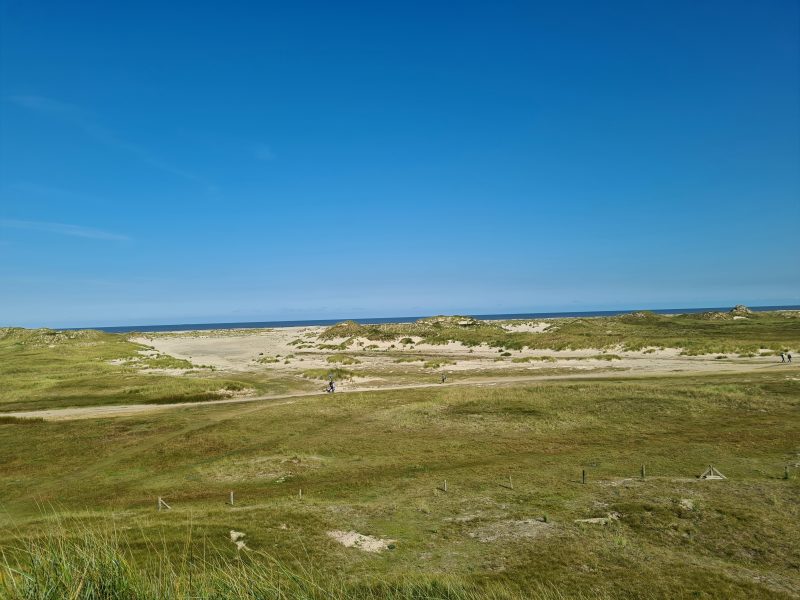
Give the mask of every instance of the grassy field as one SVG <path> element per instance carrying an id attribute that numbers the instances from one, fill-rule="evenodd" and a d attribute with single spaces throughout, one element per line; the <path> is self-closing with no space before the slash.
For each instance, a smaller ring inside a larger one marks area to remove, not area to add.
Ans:
<path id="1" fill-rule="evenodd" d="M 778 364 L 763 354 L 800 348 L 800 318 L 792 312 L 658 316 L 645 313 L 612 318 L 555 320 L 542 332 L 519 330 L 519 323 L 480 322 L 461 317 L 426 319 L 416 323 L 372 326 L 344 323 L 287 345 L 297 355 L 266 351 L 263 331 L 239 369 L 214 368 L 172 356 L 121 335 L 0 328 L 0 410 L 186 402 L 320 390 L 329 373 L 342 383 L 357 378 L 400 386 L 439 382 L 439 373 L 468 365 L 470 370 L 449 372 L 458 384 L 184 407 L 124 417 L 62 421 L 0 417 L 0 598 L 106 600 L 312 598 L 476 599 L 481 598 L 799 598 L 800 590 L 800 366 Z M 696 372 L 627 373 L 636 360 L 670 361 L 679 352 L 647 354 L 662 347 L 709 355 L 676 366 L 704 369 Z M 342 545 L 331 532 L 343 532 L 384 549 L 374 553 Z M 439 355 L 423 342 L 461 341 L 462 348 Z M 718 481 L 696 478 L 711 463 L 728 477 Z M 522 381 L 532 373 L 566 379 Z M 716 360 L 717 353 L 763 356 Z M 240 532 L 246 548 L 237 549 L 230 531 Z M 551 350 L 546 354 L 520 353 L 521 348 Z M 588 349 L 573 355 L 557 354 L 566 348 Z M 172 507 L 158 512 L 159 496 Z M 370 350 L 363 339 L 384 344 Z"/>
<path id="2" fill-rule="evenodd" d="M 37 582 L 67 581 L 65 598 L 85 579 L 76 598 L 236 597 L 397 598 L 540 597 L 712 598 L 797 597 L 800 586 L 800 482 L 800 372 L 791 367 L 780 373 L 501 385 L 493 388 L 438 388 L 301 398 L 291 402 L 197 407 L 132 418 L 62 422 L 0 422 L 0 491 L 5 594 L 18 599 Z M 375 555 L 339 545 L 326 532 L 352 531 L 391 541 L 394 548 Z M 137 595 L 89 595 L 90 575 L 105 581 L 111 568 L 127 569 L 119 576 Z M 729 478 L 723 481 L 703 481 L 696 478 L 711 462 Z M 236 551 L 229 530 L 243 532 L 249 550 Z M 15 564 L 31 576 L 28 580 L 7 570 Z M 173 510 L 155 511 L 159 495 Z M 575 522 L 587 518 L 606 518 L 607 524 Z M 235 506 L 224 504 L 233 489 Z"/>

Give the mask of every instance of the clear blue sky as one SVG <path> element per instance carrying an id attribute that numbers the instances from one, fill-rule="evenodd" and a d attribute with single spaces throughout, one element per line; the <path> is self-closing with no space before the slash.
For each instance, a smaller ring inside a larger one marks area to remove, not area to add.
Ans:
<path id="1" fill-rule="evenodd" d="M 65 326 L 596 309 L 754 304 L 800 304 L 800 2 L 796 1 L 542 2 L 47 2 L 1 0 L 0 325 Z"/>

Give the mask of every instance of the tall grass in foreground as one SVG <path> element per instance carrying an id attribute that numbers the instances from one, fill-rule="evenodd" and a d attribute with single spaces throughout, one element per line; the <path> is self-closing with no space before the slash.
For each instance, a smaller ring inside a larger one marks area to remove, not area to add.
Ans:
<path id="1" fill-rule="evenodd" d="M 485 599 L 496 600 L 585 598 L 546 587 L 518 592 L 499 584 L 477 585 L 452 578 L 424 576 L 396 581 L 370 580 L 346 580 L 299 567 L 291 568 L 262 553 L 244 551 L 235 559 L 223 557 L 221 552 L 212 550 L 199 558 L 188 552 L 181 556 L 169 556 L 165 551 L 154 549 L 149 568 L 135 564 L 127 556 L 124 546 L 113 533 L 96 533 L 84 529 L 75 538 L 63 530 L 35 540 L 18 540 L 14 546 L 7 546 L 0 555 L 0 598 L 11 600 L 234 600 L 472 600 Z"/>

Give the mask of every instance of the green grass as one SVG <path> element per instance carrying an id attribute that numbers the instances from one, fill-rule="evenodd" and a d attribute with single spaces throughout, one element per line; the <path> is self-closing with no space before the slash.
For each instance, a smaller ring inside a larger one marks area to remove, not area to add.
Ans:
<path id="1" fill-rule="evenodd" d="M 798 467 L 790 466 L 790 480 L 782 479 L 785 466 L 800 462 L 800 383 L 789 372 L 640 379 L 558 381 L 490 387 L 444 387 L 299 398 L 290 403 L 207 406 L 126 418 L 0 426 L 0 544 L 7 565 L 19 564 L 25 574 L 40 566 L 39 579 L 67 582 L 75 590 L 82 576 L 96 582 L 129 581 L 141 598 L 191 596 L 222 598 L 280 597 L 267 592 L 245 596 L 248 581 L 285 585 L 286 597 L 378 597 L 393 585 L 397 598 L 483 598 L 487 589 L 522 597 L 539 586 L 554 586 L 564 597 L 667 598 L 792 598 L 800 586 L 800 516 Z M 325 534 L 335 528 L 397 540 L 395 550 L 373 555 L 340 546 Z M 84 552 L 75 547 L 86 543 L 86 530 L 96 538 L 113 537 L 115 545 Z M 695 477 L 711 462 L 729 478 L 724 481 L 699 481 Z M 613 513 L 622 515 L 608 526 L 581 525 L 574 520 Z M 227 537 L 231 529 L 244 532 L 250 550 L 238 555 Z M 220 578 L 239 588 L 228 597 L 216 590 Z M 179 593 L 155 595 L 161 582 L 174 582 Z M 519 523 L 545 518 L 529 538 Z M 53 529 L 66 558 L 51 558 Z M 155 499 L 164 496 L 174 510 L 156 512 Z M 225 506 L 229 490 L 236 490 L 236 506 Z M 191 586 L 185 565 L 196 565 Z M 643 463 L 649 477 L 637 477 Z M 449 492 L 437 491 L 446 478 Z M 513 477 L 513 490 L 501 485 Z M 446 588 L 454 595 L 435 595 Z"/>
<path id="2" fill-rule="evenodd" d="M 0 416 L 0 425 L 25 425 L 39 423 L 43 422 L 43 418 L 29 418 L 9 416 Z"/>
<path id="3" fill-rule="evenodd" d="M 272 364 L 279 363 L 280 359 L 276 357 L 270 356 L 264 356 L 257 359 L 256 358 L 256 362 L 260 364 Z"/>
<path id="4" fill-rule="evenodd" d="M 531 356 L 527 357 L 518 357 L 512 358 L 512 363 L 540 362 L 556 362 L 556 358 L 552 356 Z"/>
<path id="5" fill-rule="evenodd" d="M 0 560 L 0 595 L 9 600 L 224 600 L 304 599 L 347 600 L 484 600 L 563 600 L 566 596 L 550 586 L 538 586 L 523 593 L 512 591 L 511 586 L 498 583 L 473 585 L 451 578 L 430 578 L 418 575 L 396 580 L 375 579 L 357 582 L 331 576 L 312 566 L 299 568 L 279 562 L 266 553 L 248 553 L 232 558 L 211 547 L 196 556 L 172 555 L 155 543 L 151 545 L 150 563 L 159 567 L 146 569 L 130 560 L 128 550 L 115 535 L 78 526 L 78 538 L 62 524 L 61 529 L 19 549 L 16 560 Z M 600 599 L 597 594 L 575 596 L 570 594 L 570 598 Z"/>
<path id="6" fill-rule="evenodd" d="M 344 354 L 334 354 L 326 357 L 326 361 L 330 363 L 335 363 L 347 365 L 358 364 L 362 362 L 357 359 L 348 355 Z"/>
<path id="7" fill-rule="evenodd" d="M 443 359 L 433 359 L 424 362 L 423 367 L 430 369 L 437 369 L 443 366 L 453 365 L 457 363 L 454 361 Z"/>
<path id="8" fill-rule="evenodd" d="M 346 380 L 351 379 L 355 375 L 353 371 L 346 369 L 335 367 L 336 368 L 319 369 L 308 369 L 303 371 L 302 375 L 307 378 L 325 380 L 329 379 L 331 376 L 335 380 Z"/>

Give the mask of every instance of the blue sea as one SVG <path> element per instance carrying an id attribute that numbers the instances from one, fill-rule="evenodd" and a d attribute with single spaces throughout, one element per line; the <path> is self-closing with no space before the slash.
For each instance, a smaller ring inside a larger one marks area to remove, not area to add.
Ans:
<path id="1" fill-rule="evenodd" d="M 422 315 L 379 318 L 336 319 L 316 320 L 273 321 L 216 323 L 191 323 L 156 325 L 139 325 L 104 327 L 93 327 L 92 329 L 113 333 L 142 332 L 160 332 L 198 330 L 261 328 L 293 327 L 302 326 L 329 326 L 346 320 L 350 320 L 363 324 L 398 323 L 410 323 L 426 316 Z M 605 311 L 557 312 L 522 313 L 506 314 L 482 314 L 466 315 L 483 320 L 528 319 L 572 317 L 591 317 L 612 316 L 630 313 L 639 310 L 649 310 L 654 313 L 665 314 L 694 313 L 717 311 L 728 311 L 733 307 L 707 307 L 701 308 L 640 309 Z M 749 307 L 754 311 L 791 310 L 800 310 L 800 304 L 790 306 L 771 306 Z"/>

